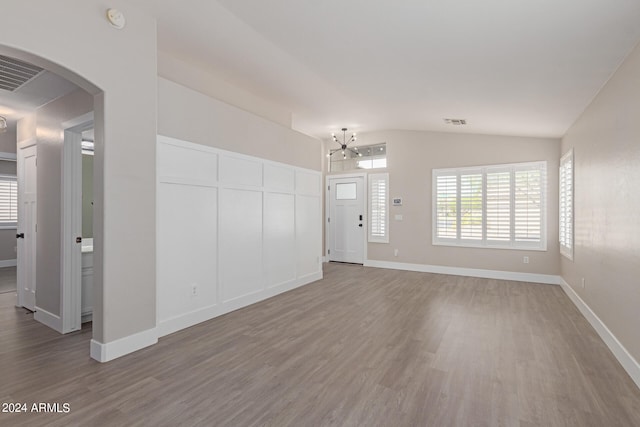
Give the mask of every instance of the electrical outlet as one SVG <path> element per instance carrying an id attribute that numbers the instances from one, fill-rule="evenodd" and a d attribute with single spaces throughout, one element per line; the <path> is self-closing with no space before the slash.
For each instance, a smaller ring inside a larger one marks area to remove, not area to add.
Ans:
<path id="1" fill-rule="evenodd" d="M 524 264 L 528 264 L 529 262 L 529 258 L 528 256 L 524 256 L 523 258 L 523 262 Z"/>
<path id="2" fill-rule="evenodd" d="M 398 249 L 394 249 L 394 256 L 397 257 L 399 252 Z"/>
<path id="3" fill-rule="evenodd" d="M 198 295 L 198 288 L 197 284 L 192 284 L 191 289 L 191 296 L 194 297 Z"/>

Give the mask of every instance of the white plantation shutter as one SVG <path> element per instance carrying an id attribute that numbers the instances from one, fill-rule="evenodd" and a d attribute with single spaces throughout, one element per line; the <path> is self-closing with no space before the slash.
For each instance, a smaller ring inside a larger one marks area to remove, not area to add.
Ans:
<path id="1" fill-rule="evenodd" d="M 514 223 L 515 229 L 515 240 L 519 242 L 540 242 L 542 233 L 542 214 L 543 210 L 542 201 L 542 170 L 515 171 L 515 208 Z"/>
<path id="2" fill-rule="evenodd" d="M 463 246 L 546 250 L 546 162 L 527 163 L 485 166 L 483 167 L 433 170 L 433 244 Z"/>
<path id="3" fill-rule="evenodd" d="M 476 173 L 474 174 L 465 174 L 460 176 L 460 238 L 464 240 L 466 239 L 473 240 L 482 240 L 483 236 L 483 173 Z"/>
<path id="4" fill-rule="evenodd" d="M 573 259 L 573 185 L 573 150 L 571 150 L 563 156 L 560 161 L 559 178 L 559 231 L 560 253 L 571 259 Z"/>
<path id="5" fill-rule="evenodd" d="M 457 239 L 457 200 L 458 196 L 457 185 L 457 174 L 445 174 L 436 176 L 434 180 L 435 184 L 436 212 L 434 216 L 435 222 L 435 231 L 434 235 L 439 239 Z"/>
<path id="6" fill-rule="evenodd" d="M 15 176 L 0 176 L 0 227 L 15 227 L 17 223 L 17 182 Z"/>
<path id="7" fill-rule="evenodd" d="M 507 170 L 502 172 L 487 173 L 486 196 L 486 238 L 488 242 L 509 242 L 511 234 L 511 172 Z"/>
<path id="8" fill-rule="evenodd" d="M 369 242 L 377 242 L 388 243 L 389 239 L 388 226 L 389 207 L 388 204 L 389 192 L 388 188 L 389 186 L 388 173 L 382 174 L 372 174 L 368 175 L 369 185 Z"/>

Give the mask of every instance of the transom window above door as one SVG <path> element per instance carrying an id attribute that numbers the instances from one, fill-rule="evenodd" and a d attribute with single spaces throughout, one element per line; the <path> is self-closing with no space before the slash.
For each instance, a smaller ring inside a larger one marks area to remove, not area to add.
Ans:
<path id="1" fill-rule="evenodd" d="M 330 161 L 330 172 L 335 172 L 362 169 L 375 169 L 387 167 L 386 146 L 386 142 L 376 144 L 360 146 L 350 146 L 343 150 L 341 148 L 335 149 L 331 149 L 328 154 Z"/>

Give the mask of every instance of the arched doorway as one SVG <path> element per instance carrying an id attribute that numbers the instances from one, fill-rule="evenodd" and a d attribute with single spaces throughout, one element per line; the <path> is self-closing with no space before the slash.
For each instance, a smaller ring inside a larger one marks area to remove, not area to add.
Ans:
<path id="1" fill-rule="evenodd" d="M 0 91 L 0 114 L 17 123 L 16 140 L 18 187 L 29 175 L 32 182 L 22 186 L 32 189 L 32 214 L 23 216 L 29 219 L 28 224 L 23 224 L 19 215 L 16 237 L 21 236 L 17 242 L 18 278 L 19 286 L 17 304 L 35 311 L 34 319 L 62 333 L 71 332 L 80 328 L 80 324 L 68 316 L 76 316 L 71 308 L 77 304 L 69 295 L 79 298 L 79 286 L 80 268 L 81 241 L 76 242 L 78 225 L 68 220 L 72 217 L 78 218 L 77 213 L 71 215 L 78 197 L 69 194 L 72 187 L 67 184 L 79 172 L 68 173 L 74 166 L 74 157 L 67 154 L 69 144 L 80 145 L 74 138 L 88 125 L 87 114 L 91 114 L 91 129 L 96 121 L 95 142 L 102 145 L 103 116 L 93 111 L 102 111 L 102 92 L 93 84 L 80 76 L 45 59 L 0 45 L 0 80 L 5 71 L 5 81 L 15 81 L 14 88 L 6 85 Z M 31 98 L 20 104 L 22 90 Z M 24 289 L 33 291 L 34 300 L 24 295 Z M 34 280 L 25 287 L 24 281 L 30 278 Z M 29 68 L 33 72 L 32 76 L 26 75 Z M 29 105 L 33 105 L 33 111 L 27 111 Z M 97 149 L 97 155 L 101 156 L 103 151 Z"/>

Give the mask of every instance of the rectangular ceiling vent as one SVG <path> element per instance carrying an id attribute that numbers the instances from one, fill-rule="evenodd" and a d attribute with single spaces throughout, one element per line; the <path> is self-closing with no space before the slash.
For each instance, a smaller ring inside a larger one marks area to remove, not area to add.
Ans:
<path id="1" fill-rule="evenodd" d="M 446 124 L 455 125 L 466 125 L 466 119 L 457 119 L 445 118 L 444 120 Z"/>
<path id="2" fill-rule="evenodd" d="M 12 58 L 0 55 L 0 88 L 9 91 L 14 92 L 30 80 L 43 71 L 43 69 L 34 65 Z"/>

